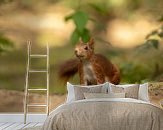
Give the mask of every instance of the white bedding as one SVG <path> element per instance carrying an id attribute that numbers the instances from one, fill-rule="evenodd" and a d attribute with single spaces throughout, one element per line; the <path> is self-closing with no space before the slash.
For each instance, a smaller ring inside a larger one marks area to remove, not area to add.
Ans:
<path id="1" fill-rule="evenodd" d="M 149 102 L 146 102 L 141 100 L 130 98 L 92 98 L 94 99 L 89 99 L 77 100 L 72 102 L 68 102 L 67 104 L 67 102 L 60 105 L 55 109 L 54 109 L 51 113 L 57 109 L 65 105 L 72 104 L 73 103 L 88 102 L 121 102 L 134 103 L 149 104 L 155 106 L 155 105 Z"/>
<path id="2" fill-rule="evenodd" d="M 141 101 L 143 100 L 139 100 L 128 98 L 96 98 L 92 99 L 88 99 L 80 100 L 69 103 L 65 103 L 61 105 L 51 112 L 49 116 L 46 120 L 43 126 L 43 130 L 162 130 L 163 126 L 163 114 L 163 110 L 147 102 Z"/>

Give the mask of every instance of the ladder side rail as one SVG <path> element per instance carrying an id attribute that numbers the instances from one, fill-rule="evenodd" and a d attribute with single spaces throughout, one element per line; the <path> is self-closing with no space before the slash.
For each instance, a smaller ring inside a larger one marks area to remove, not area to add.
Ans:
<path id="1" fill-rule="evenodd" d="M 47 115 L 49 115 L 49 44 L 47 42 L 47 109 L 46 112 L 47 110 Z"/>
<path id="2" fill-rule="evenodd" d="M 28 47 L 27 52 L 27 59 L 28 57 L 27 62 L 26 76 L 25 90 L 24 103 L 24 125 L 26 123 L 27 113 L 28 110 L 26 109 L 28 109 L 27 104 L 28 100 L 27 102 L 28 98 L 27 100 L 28 93 L 28 89 L 29 79 L 29 72 L 30 60 L 31 46 L 31 42 L 30 41 L 26 42 L 28 43 L 27 46 L 28 46 L 27 49 Z"/>

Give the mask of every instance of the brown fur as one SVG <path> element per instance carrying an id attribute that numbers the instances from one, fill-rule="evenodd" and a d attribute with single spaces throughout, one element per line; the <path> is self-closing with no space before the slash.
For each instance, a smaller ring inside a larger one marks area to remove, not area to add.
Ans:
<path id="1" fill-rule="evenodd" d="M 65 81 L 66 82 L 67 82 L 69 78 L 75 75 L 78 71 L 78 66 L 80 61 L 77 59 L 71 59 L 67 61 L 60 65 L 58 75 L 59 73 L 59 78 Z"/>
<path id="2" fill-rule="evenodd" d="M 94 54 L 94 43 L 93 39 L 89 39 L 91 40 L 87 43 L 86 44 L 81 41 L 80 42 L 75 48 L 75 54 L 77 58 L 78 59 L 72 59 L 67 61 L 63 64 L 60 66 L 59 73 L 60 78 L 65 79 L 65 81 L 69 81 L 67 80 L 76 73 L 79 72 L 80 80 L 80 84 L 90 85 L 95 84 L 101 84 L 107 81 L 109 81 L 114 84 L 119 84 L 120 80 L 120 72 L 118 68 L 113 64 L 105 57 L 102 55 L 98 54 Z"/>

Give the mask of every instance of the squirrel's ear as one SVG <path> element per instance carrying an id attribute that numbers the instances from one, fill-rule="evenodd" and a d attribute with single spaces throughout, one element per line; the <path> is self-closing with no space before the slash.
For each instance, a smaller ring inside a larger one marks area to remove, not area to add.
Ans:
<path id="1" fill-rule="evenodd" d="M 91 37 L 88 43 L 89 46 L 93 49 L 94 49 L 94 39 L 92 38 Z"/>

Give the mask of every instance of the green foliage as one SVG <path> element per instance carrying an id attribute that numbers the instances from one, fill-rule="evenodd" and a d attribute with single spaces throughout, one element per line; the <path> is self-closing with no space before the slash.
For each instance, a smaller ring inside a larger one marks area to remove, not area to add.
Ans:
<path id="1" fill-rule="evenodd" d="M 163 25 L 159 28 L 154 30 L 146 36 L 146 39 L 148 39 L 153 36 L 157 36 L 161 38 L 163 38 Z"/>
<path id="2" fill-rule="evenodd" d="M 159 40 L 162 39 L 163 39 L 163 25 L 159 28 L 154 30 L 146 36 L 146 40 L 145 44 L 149 46 L 151 46 L 157 49 L 159 48 L 159 44 L 160 44 Z M 161 21 L 162 17 L 161 19 L 158 20 Z"/>
<path id="3" fill-rule="evenodd" d="M 159 22 L 163 22 L 163 14 L 158 20 Z"/>
<path id="4" fill-rule="evenodd" d="M 13 2 L 13 0 L 0 0 L 0 4 L 5 4 L 6 3 Z"/>
<path id="5" fill-rule="evenodd" d="M 0 53 L 8 51 L 12 49 L 14 44 L 14 43 L 7 38 L 3 36 L 0 35 Z"/>
<path id="6" fill-rule="evenodd" d="M 150 67 L 149 69 L 146 65 L 138 63 L 139 64 L 135 63 L 125 63 L 120 66 L 121 72 L 121 77 L 123 77 L 122 82 L 135 83 L 140 83 L 145 80 L 149 79 L 150 74 L 151 72 Z"/>
<path id="7" fill-rule="evenodd" d="M 33 7 L 35 6 L 32 6 L 37 4 L 38 7 L 39 3 L 38 1 L 28 0 L 21 0 L 19 3 L 20 8 L 22 8 L 28 10 L 33 10 L 34 8 Z"/>
<path id="8" fill-rule="evenodd" d="M 127 6 L 129 11 L 131 12 L 137 9 L 141 6 L 141 2 L 143 1 L 139 0 L 134 0 L 134 3 L 133 0 L 127 0 L 126 5 Z"/>
<path id="9" fill-rule="evenodd" d="M 71 36 L 71 43 L 73 44 L 77 43 L 78 39 L 79 41 L 80 36 L 84 42 L 87 42 L 88 41 L 90 37 L 90 33 L 88 29 L 87 30 L 86 26 L 89 20 L 89 15 L 88 17 L 87 13 L 84 12 L 79 10 L 80 11 L 74 11 L 76 12 L 65 17 L 65 21 L 72 20 L 73 20 L 74 23 L 76 27 L 74 31 Z"/>
<path id="10" fill-rule="evenodd" d="M 108 12 L 108 8 L 106 3 L 102 2 L 98 3 L 89 3 L 89 6 L 95 10 L 96 11 L 103 15 L 106 15 Z"/>
<path id="11" fill-rule="evenodd" d="M 159 41 L 155 39 L 150 39 L 149 41 L 148 39 L 148 44 L 152 44 L 154 48 L 158 49 L 159 45 Z"/>
<path id="12" fill-rule="evenodd" d="M 158 49 L 159 49 L 159 47 L 160 43 L 158 39 L 151 38 L 153 39 L 149 39 L 145 41 L 145 43 L 139 46 L 140 50 L 145 51 L 146 51 L 151 48 Z"/>
<path id="13" fill-rule="evenodd" d="M 76 44 L 79 40 L 80 37 L 84 42 L 87 42 L 90 38 L 90 31 L 87 27 L 87 23 L 90 21 L 93 21 L 94 23 L 95 20 L 91 18 L 88 14 L 88 12 L 85 12 L 81 10 L 76 9 L 78 10 L 75 10 L 75 12 L 65 17 L 65 21 L 73 20 L 72 21 L 74 22 L 75 28 L 71 35 L 71 36 L 70 40 L 72 44 Z M 108 12 L 108 8 L 106 3 L 102 2 L 98 3 L 99 4 L 95 3 L 90 3 L 89 2 L 88 7 L 92 7 L 90 8 L 93 9 L 97 12 L 101 14 L 99 15 L 106 15 Z M 100 24 L 101 26 L 101 23 Z"/>
<path id="14" fill-rule="evenodd" d="M 88 16 L 85 12 L 81 11 L 76 11 L 76 12 L 65 18 L 67 19 L 64 20 L 68 21 L 66 20 L 72 19 L 74 22 L 79 32 L 82 33 L 88 21 L 89 17 Z"/>
<path id="15" fill-rule="evenodd" d="M 75 29 L 71 36 L 71 42 L 72 44 L 76 44 L 78 41 L 80 37 L 80 34 L 79 34 L 77 29 Z"/>

